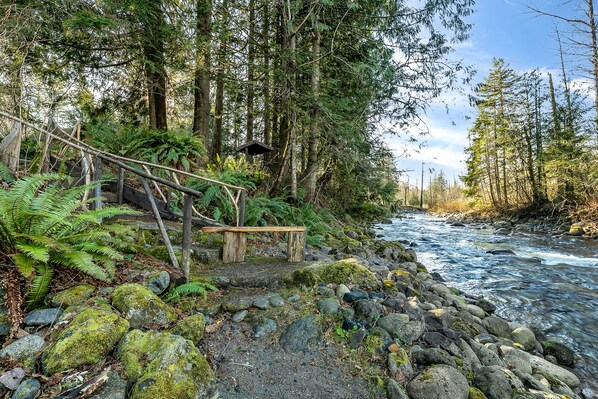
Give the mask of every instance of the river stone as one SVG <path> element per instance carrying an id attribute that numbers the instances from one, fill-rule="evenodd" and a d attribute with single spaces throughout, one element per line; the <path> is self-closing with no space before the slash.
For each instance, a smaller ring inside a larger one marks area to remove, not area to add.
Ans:
<path id="1" fill-rule="evenodd" d="M 513 341 L 521 345 L 527 351 L 532 350 L 535 346 L 536 339 L 534 334 L 532 330 L 526 327 L 519 327 L 512 331 L 512 335 Z"/>
<path id="2" fill-rule="evenodd" d="M 17 388 L 10 399 L 34 399 L 37 395 L 41 388 L 40 382 L 37 379 L 31 378 L 22 381 Z"/>
<path id="3" fill-rule="evenodd" d="M 483 298 L 481 298 L 476 301 L 475 305 L 481 308 L 488 313 L 492 313 L 496 310 L 496 306 L 489 301 Z"/>
<path id="4" fill-rule="evenodd" d="M 444 350 L 440 348 L 433 348 L 421 349 L 412 351 L 412 356 L 414 363 L 420 366 L 427 366 L 437 364 L 443 364 L 451 366 L 456 368 L 456 363 L 454 358 L 450 354 Z"/>
<path id="5" fill-rule="evenodd" d="M 483 309 L 476 305 L 471 304 L 467 304 L 466 306 L 466 310 L 474 316 L 479 317 L 477 318 L 483 319 L 486 317 L 486 313 Z"/>
<path id="6" fill-rule="evenodd" d="M 578 377 L 574 374 L 569 371 L 546 360 L 542 358 L 537 356 L 529 355 L 529 360 L 532 366 L 534 373 L 547 374 L 556 378 L 568 385 L 569 387 L 574 388 L 578 387 L 580 385 L 580 381 Z"/>
<path id="7" fill-rule="evenodd" d="M 338 300 L 331 298 L 325 298 L 318 300 L 317 305 L 318 310 L 323 314 L 330 315 L 334 315 L 338 314 L 340 308 L 340 304 Z"/>
<path id="8" fill-rule="evenodd" d="M 361 318 L 369 323 L 373 323 L 377 320 L 384 315 L 384 307 L 380 303 L 373 300 L 365 299 L 357 301 L 354 307 L 357 315 Z"/>
<path id="9" fill-rule="evenodd" d="M 583 236 L 585 233 L 585 231 L 582 224 L 578 223 L 574 223 L 570 228 L 568 234 L 572 236 Z"/>
<path id="10" fill-rule="evenodd" d="M 336 294 L 337 298 L 341 299 L 343 298 L 345 294 L 350 292 L 349 288 L 344 284 L 338 284 L 336 290 Z"/>
<path id="11" fill-rule="evenodd" d="M 252 327 L 253 333 L 253 338 L 261 338 L 273 334 L 277 329 L 277 323 L 273 320 L 265 317 L 261 317 L 253 323 Z"/>
<path id="12" fill-rule="evenodd" d="M 262 310 L 268 309 L 270 305 L 269 300 L 267 297 L 263 296 L 256 296 L 253 301 L 252 306 Z"/>
<path id="13" fill-rule="evenodd" d="M 407 353 L 404 349 L 399 347 L 395 352 L 389 352 L 387 359 L 387 365 L 392 376 L 397 377 L 401 381 L 405 381 L 409 379 L 413 373 L 413 368 L 410 361 Z"/>
<path id="14" fill-rule="evenodd" d="M 501 318 L 494 316 L 489 316 L 483 320 L 483 324 L 490 333 L 498 337 L 507 338 L 511 338 L 511 331 L 507 321 Z"/>
<path id="15" fill-rule="evenodd" d="M 410 399 L 467 399 L 469 394 L 469 387 L 466 379 L 459 371 L 452 367 L 444 365 L 437 365 L 426 368 L 406 386 Z"/>
<path id="16" fill-rule="evenodd" d="M 395 380 L 391 379 L 389 379 L 387 383 L 387 399 L 410 399 L 403 389 Z"/>
<path id="17" fill-rule="evenodd" d="M 504 361 L 499 357 L 497 353 L 491 350 L 487 346 L 482 346 L 477 352 L 478 358 L 483 366 L 496 366 L 505 367 Z"/>
<path id="18" fill-rule="evenodd" d="M 136 329 L 126 334 L 119 346 L 117 356 L 123 366 L 129 380 L 133 385 L 130 395 L 130 399 L 159 399 L 174 398 L 181 399 L 214 398 L 218 396 L 215 386 L 215 375 L 205 358 L 190 341 L 180 336 L 156 331 L 143 332 Z"/>
<path id="19" fill-rule="evenodd" d="M 532 374 L 532 368 L 531 364 L 528 359 L 528 354 L 522 350 L 508 346 L 502 345 L 499 349 L 502 358 L 508 368 L 512 370 L 515 369 L 527 374 Z"/>
<path id="20" fill-rule="evenodd" d="M 477 371 L 473 380 L 472 384 L 483 392 L 488 399 L 510 399 L 516 396 L 514 394 L 524 390 L 523 383 L 509 370 L 503 367 L 497 366 L 489 366 L 487 367 L 483 367 Z"/>
<path id="21" fill-rule="evenodd" d="M 75 317 L 58 335 L 56 339 L 44 352 L 42 356 L 42 365 L 47 375 L 72 369 L 85 365 L 94 365 L 111 352 L 129 328 L 129 323 L 115 313 L 103 309 L 87 308 Z"/>
<path id="22" fill-rule="evenodd" d="M 138 284 L 125 284 L 118 287 L 114 292 L 112 296 L 112 305 L 121 312 L 125 318 L 129 321 L 131 328 L 150 328 L 156 326 L 165 326 L 177 320 L 177 315 L 175 311 L 148 288 Z"/>
<path id="23" fill-rule="evenodd" d="M 573 367 L 575 362 L 574 352 L 569 348 L 565 345 L 559 342 L 553 341 L 543 341 L 542 344 L 542 348 L 545 355 L 552 355 L 557 359 L 558 363 L 566 366 Z"/>
<path id="24" fill-rule="evenodd" d="M 273 294 L 275 295 L 270 296 L 269 301 L 270 305 L 274 307 L 283 307 L 285 303 L 283 298 L 278 294 Z"/>
<path id="25" fill-rule="evenodd" d="M 55 323 L 62 314 L 62 309 L 58 308 L 49 308 L 47 309 L 42 309 L 34 310 L 28 313 L 24 318 L 23 323 L 28 326 L 40 326 L 47 325 Z"/>
<path id="26" fill-rule="evenodd" d="M 170 331 L 173 334 L 179 335 L 195 343 L 199 342 L 203 338 L 206 322 L 205 316 L 201 313 L 197 313 L 180 320 L 177 323 Z"/>
<path id="27" fill-rule="evenodd" d="M 161 294 L 167 289 L 170 284 L 170 276 L 168 272 L 164 271 L 161 271 L 148 276 L 147 283 L 146 283 L 148 287 L 151 291 L 157 295 Z"/>
<path id="28" fill-rule="evenodd" d="M 314 316 L 309 316 L 295 321 L 284 331 L 279 340 L 279 344 L 285 352 L 292 353 L 303 351 L 309 348 L 309 345 L 319 337 L 320 331 L 318 324 Z"/>
<path id="29" fill-rule="evenodd" d="M 222 309 L 226 311 L 231 313 L 235 313 L 239 311 L 249 309 L 253 303 L 253 299 L 249 297 L 240 297 L 234 296 L 226 299 L 222 304 Z"/>
<path id="30" fill-rule="evenodd" d="M 452 293 L 446 285 L 439 283 L 435 283 L 437 284 L 433 284 L 430 288 L 430 290 L 434 292 L 438 295 L 442 297 L 446 297 L 448 295 L 452 295 Z"/>
<path id="31" fill-rule="evenodd" d="M 236 312 L 232 317 L 232 321 L 236 323 L 238 323 L 244 320 L 248 313 L 248 311 L 246 310 L 241 310 L 243 311 Z"/>
<path id="32" fill-rule="evenodd" d="M 468 364 L 472 370 L 476 370 L 482 366 L 477 356 L 471 346 L 463 339 L 459 339 L 457 343 L 459 347 L 461 354 L 462 359 Z"/>
<path id="33" fill-rule="evenodd" d="M 88 284 L 81 284 L 70 288 L 57 293 L 52 299 L 51 303 L 53 307 L 67 308 L 67 307 L 84 304 L 92 295 L 96 287 L 92 285 Z"/>
<path id="34" fill-rule="evenodd" d="M 112 370 L 107 373 L 108 380 L 104 384 L 89 396 L 89 399 L 125 399 L 127 392 L 127 384 L 120 376 L 116 371 Z"/>
<path id="35" fill-rule="evenodd" d="M 25 366 L 29 368 L 33 368 L 35 361 L 35 354 L 42 348 L 46 341 L 41 337 L 35 334 L 31 334 L 17 340 L 8 345 L 0 350 L 0 358 L 8 357 L 18 361 L 23 361 Z"/>
<path id="36" fill-rule="evenodd" d="M 26 374 L 25 370 L 19 367 L 17 367 L 3 373 L 0 377 L 0 384 L 11 390 L 15 391 L 25 376 Z"/>

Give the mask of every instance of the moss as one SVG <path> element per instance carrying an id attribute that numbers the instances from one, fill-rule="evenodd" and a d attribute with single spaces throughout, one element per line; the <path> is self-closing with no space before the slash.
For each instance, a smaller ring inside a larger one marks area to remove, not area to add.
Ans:
<path id="1" fill-rule="evenodd" d="M 378 356 L 382 353 L 384 344 L 379 336 L 369 335 L 365 337 L 363 343 L 363 347 L 367 354 L 371 356 Z"/>
<path id="2" fill-rule="evenodd" d="M 405 270 L 398 269 L 390 272 L 389 274 L 393 274 L 395 275 L 402 276 L 410 278 L 412 277 L 410 273 L 409 272 Z"/>
<path id="3" fill-rule="evenodd" d="M 76 305 L 80 305 L 86 302 L 91 296 L 95 290 L 95 286 L 88 284 L 81 284 L 59 292 L 53 297 L 51 302 L 52 306 L 65 308 Z"/>
<path id="4" fill-rule="evenodd" d="M 390 353 L 389 355 L 396 364 L 406 364 L 410 361 L 409 360 L 407 353 L 403 348 L 398 348 L 400 349 L 396 352 Z"/>
<path id="5" fill-rule="evenodd" d="M 130 322 L 132 328 L 136 328 L 144 326 L 163 325 L 168 324 L 177 320 L 177 315 L 175 311 L 165 303 L 149 289 L 139 284 L 125 284 L 118 287 L 112 294 L 112 302 L 113 306 L 123 313 L 124 317 Z"/>
<path id="6" fill-rule="evenodd" d="M 464 363 L 462 359 L 458 357 L 455 357 L 455 363 L 459 366 L 464 366 Z"/>
<path id="7" fill-rule="evenodd" d="M 420 272 L 424 273 L 428 273 L 428 271 L 426 267 L 422 264 L 421 263 L 417 263 L 417 272 L 420 273 Z"/>
<path id="8" fill-rule="evenodd" d="M 179 335 L 195 343 L 196 343 L 203 338 L 204 331 L 205 327 L 205 318 L 203 314 L 199 313 L 188 317 L 179 321 L 174 328 L 169 331 L 173 334 Z"/>
<path id="9" fill-rule="evenodd" d="M 42 363 L 45 371 L 48 375 L 85 365 L 94 365 L 103 357 L 112 351 L 114 347 L 127 331 L 129 327 L 129 323 L 114 313 L 102 309 L 88 308 L 75 317 L 62 332 L 60 332 L 55 342 L 47 348 L 42 357 Z"/>
<path id="10" fill-rule="evenodd" d="M 310 287 L 322 282 L 336 284 L 357 284 L 366 289 L 376 289 L 380 288 L 380 284 L 376 276 L 365 267 L 359 264 L 353 259 L 349 259 L 338 262 L 324 263 L 316 263 L 294 271 L 292 275 L 294 284 Z"/>
<path id="11" fill-rule="evenodd" d="M 158 246 L 153 246 L 150 248 L 138 248 L 139 252 L 142 252 L 150 255 L 156 258 L 165 262 L 170 263 L 170 257 L 167 248 L 163 244 Z M 181 254 L 180 248 L 174 248 L 175 255 L 180 262 Z"/>
<path id="12" fill-rule="evenodd" d="M 392 280 L 384 280 L 383 282 L 383 286 L 388 289 L 390 289 L 396 291 L 398 290 L 397 284 Z"/>
<path id="13" fill-rule="evenodd" d="M 421 382 L 427 381 L 433 378 L 431 374 L 425 372 L 421 374 L 416 378 L 420 381 L 423 381 Z"/>
<path id="14" fill-rule="evenodd" d="M 223 245 L 223 234 L 219 233 L 211 233 L 207 234 L 201 233 L 197 235 L 195 241 L 198 245 L 206 247 L 215 248 L 221 248 Z"/>
<path id="15" fill-rule="evenodd" d="M 468 399 L 487 399 L 483 392 L 479 390 L 480 389 L 474 387 L 470 387 L 469 390 L 469 394 Z"/>
<path id="16" fill-rule="evenodd" d="M 203 356 L 190 341 L 180 336 L 154 331 L 143 332 L 139 330 L 133 330 L 127 334 L 121 343 L 117 355 L 124 367 L 128 379 L 134 383 L 130 399 L 164 399 L 168 398 L 189 399 L 200 397 L 208 397 L 207 392 L 216 377 Z"/>

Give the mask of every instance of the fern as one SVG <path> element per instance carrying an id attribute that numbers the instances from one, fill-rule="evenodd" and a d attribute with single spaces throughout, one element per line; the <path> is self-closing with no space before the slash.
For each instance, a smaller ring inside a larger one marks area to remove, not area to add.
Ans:
<path id="1" fill-rule="evenodd" d="M 175 303 L 180 301 L 183 296 L 201 296 L 205 301 L 207 298 L 207 294 L 208 290 L 213 291 L 218 291 L 217 287 L 209 283 L 202 281 L 193 281 L 176 287 L 163 296 L 164 302 L 170 302 Z"/>
<path id="2" fill-rule="evenodd" d="M 83 194 L 92 185 L 67 188 L 70 183 L 70 178 L 56 174 L 40 174 L 30 176 L 14 183 L 10 190 L 0 190 L 0 213 L 3 217 L 0 221 L 0 263 L 4 273 L 6 268 L 15 267 L 23 278 L 31 282 L 28 288 L 27 305 L 34 306 L 43 300 L 55 271 L 54 266 L 59 265 L 85 273 L 99 280 L 109 280 L 114 273 L 115 262 L 124 258 L 117 249 L 123 246 L 122 237 L 129 232 L 126 226 L 114 224 L 101 224 L 100 220 L 123 214 L 135 213 L 125 208 L 104 208 L 99 210 L 81 211 L 82 207 L 93 199 L 82 201 Z"/>

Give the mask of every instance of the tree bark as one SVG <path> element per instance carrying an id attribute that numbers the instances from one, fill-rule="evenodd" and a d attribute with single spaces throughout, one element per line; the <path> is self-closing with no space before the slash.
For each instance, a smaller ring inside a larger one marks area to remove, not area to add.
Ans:
<path id="1" fill-rule="evenodd" d="M 209 91 L 210 87 L 210 62 L 211 30 L 211 19 L 212 5 L 211 0 L 197 0 L 196 5 L 196 60 L 194 86 L 194 104 L 193 127 L 193 134 L 199 136 L 203 139 L 206 149 L 210 154 L 209 131 L 210 101 Z"/>
<path id="2" fill-rule="evenodd" d="M 224 93 L 224 80 L 226 59 L 228 44 L 228 35 L 227 33 L 229 21 L 229 16 L 226 2 L 222 2 L 222 31 L 220 39 L 218 54 L 218 61 L 216 77 L 216 90 L 214 124 L 214 130 L 211 155 L 211 159 L 214 160 L 222 155 L 223 127 Z"/>
<path id="3" fill-rule="evenodd" d="M 255 0 L 249 0 L 249 13 L 247 45 L 248 49 L 247 58 L 247 95 L 246 110 L 247 114 L 246 127 L 246 141 L 248 142 L 254 139 L 254 97 L 255 89 L 254 91 L 255 67 L 255 38 L 256 32 L 255 9 Z"/>

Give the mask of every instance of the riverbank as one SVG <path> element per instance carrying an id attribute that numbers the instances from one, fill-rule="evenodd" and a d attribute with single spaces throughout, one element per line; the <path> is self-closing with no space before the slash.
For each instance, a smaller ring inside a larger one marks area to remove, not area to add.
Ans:
<path id="1" fill-rule="evenodd" d="M 206 296 L 185 296 L 179 301 L 165 303 L 171 282 L 155 262 L 152 274 L 146 269 L 151 262 L 144 258 L 121 274 L 125 284 L 111 287 L 72 288 L 65 293 L 55 293 L 45 314 L 55 315 L 40 322 L 28 314 L 20 338 L 4 347 L 1 382 L 23 370 L 20 383 L 14 379 L 8 389 L 28 390 L 42 398 L 67 397 L 99 375 L 97 388 L 89 398 L 163 398 L 178 393 L 178 398 L 206 397 L 247 398 L 342 398 L 384 397 L 405 399 L 486 398 L 589 398 L 593 395 L 569 369 L 576 357 L 562 344 L 544 340 L 530 328 L 495 316 L 495 306 L 486 299 L 468 294 L 446 285 L 439 274 L 426 270 L 414 250 L 394 241 L 379 241 L 374 230 L 348 227 L 328 238 L 327 246 L 308 248 L 306 261 L 269 280 L 253 280 L 252 288 L 242 274 L 228 275 L 215 261 L 194 271 L 216 284 L 219 290 Z M 269 257 L 283 254 L 281 242 L 261 240 L 251 242 L 250 248 L 264 248 Z M 103 318 L 113 318 L 110 339 L 89 339 Z M 155 365 L 168 363 L 169 373 L 180 376 L 180 383 L 172 385 Z M 251 275 L 251 267 L 269 268 L 268 261 L 260 259 L 237 266 Z M 61 348 L 73 348 L 80 354 L 94 354 L 89 357 L 57 352 Z M 64 359 L 56 365 L 52 359 Z M 182 357 L 176 361 L 171 354 Z"/>

